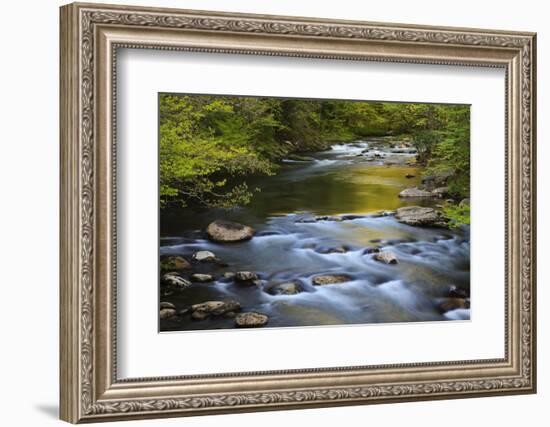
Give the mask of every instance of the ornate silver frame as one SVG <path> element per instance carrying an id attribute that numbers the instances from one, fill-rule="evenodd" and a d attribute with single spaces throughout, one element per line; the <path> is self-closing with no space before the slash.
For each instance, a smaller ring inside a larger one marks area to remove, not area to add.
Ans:
<path id="1" fill-rule="evenodd" d="M 61 174 L 61 213 L 60 348 L 61 418 L 72 423 L 128 419 L 391 402 L 536 392 L 535 285 L 536 210 L 535 163 L 535 34 L 514 32 L 345 21 L 89 4 L 73 4 L 61 7 L 61 73 L 60 96 Z M 116 163 L 113 149 L 115 141 L 116 55 L 117 47 L 160 49 L 359 60 L 499 67 L 506 69 L 506 177 L 506 326 L 505 355 L 504 359 L 262 372 L 185 377 L 118 380 L 116 373 L 116 216 L 114 174 Z"/>

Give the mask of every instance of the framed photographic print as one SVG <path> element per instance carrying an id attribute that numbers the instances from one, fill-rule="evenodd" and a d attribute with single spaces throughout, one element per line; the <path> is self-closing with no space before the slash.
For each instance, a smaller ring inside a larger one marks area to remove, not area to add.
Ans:
<path id="1" fill-rule="evenodd" d="M 61 418 L 72 423 L 84 422 L 527 393 L 536 392 L 535 251 L 535 34 L 528 33 L 88 4 L 70 4 L 61 9 Z"/>

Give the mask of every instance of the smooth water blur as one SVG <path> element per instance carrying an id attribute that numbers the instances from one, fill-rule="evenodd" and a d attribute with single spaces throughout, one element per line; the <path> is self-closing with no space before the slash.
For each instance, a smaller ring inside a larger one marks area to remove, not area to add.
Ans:
<path id="1" fill-rule="evenodd" d="M 228 210 L 216 209 L 195 212 L 191 210 L 173 208 L 162 212 L 161 225 L 161 237 L 185 235 L 191 229 L 204 229 L 213 219 L 222 218 L 244 222 L 261 228 L 269 217 L 291 213 L 308 212 L 315 215 L 366 214 L 386 210 L 394 210 L 405 205 L 431 205 L 432 201 L 409 201 L 396 197 L 400 190 L 420 184 L 419 171 L 414 167 L 405 164 L 413 155 L 387 153 L 385 158 L 369 161 L 356 155 L 369 146 L 367 142 L 352 144 L 336 144 L 332 149 L 316 154 L 312 161 L 284 161 L 276 175 L 269 177 L 259 177 L 249 181 L 249 188 L 259 187 L 261 191 L 254 194 L 252 201 L 246 208 Z M 405 178 L 407 174 L 415 175 L 415 178 Z"/>
<path id="2" fill-rule="evenodd" d="M 454 231 L 433 228 L 413 227 L 398 223 L 392 216 L 376 217 L 367 215 L 381 211 L 394 210 L 402 206 L 438 203 L 434 201 L 406 201 L 396 196 L 402 189 L 419 184 L 419 171 L 405 163 L 413 156 L 406 154 L 393 154 L 383 147 L 379 149 L 383 157 L 372 160 L 358 155 L 369 145 L 368 141 L 351 144 L 337 144 L 330 150 L 316 154 L 311 161 L 285 161 L 275 177 L 258 178 L 249 187 L 260 186 L 261 190 L 246 208 L 227 210 L 213 209 L 200 212 L 172 209 L 161 212 L 161 254 L 179 254 L 188 258 L 198 250 L 210 250 L 226 263 L 227 267 L 198 266 L 218 278 L 212 284 L 194 284 L 182 292 L 163 299 L 174 303 L 178 309 L 209 300 L 237 299 L 245 309 L 262 312 L 270 317 L 268 327 L 340 324 L 469 319 L 469 310 L 457 310 L 442 315 L 436 306 L 447 295 L 452 285 L 469 292 L 469 229 Z M 254 226 L 256 234 L 252 240 L 233 244 L 220 244 L 206 240 L 203 231 L 210 221 L 221 218 L 233 220 Z M 223 273 L 247 270 L 257 272 L 266 286 L 271 282 L 292 281 L 298 283 L 303 292 L 296 295 L 271 295 L 261 287 L 241 287 L 222 277 Z M 161 330 L 233 328 L 233 320 L 221 318 L 193 322 L 188 316 L 161 322 Z M 311 277 L 324 273 L 344 273 L 354 277 L 351 282 L 320 287 L 312 286 Z M 395 253 L 399 261 L 398 265 L 385 265 L 373 260 L 364 250 L 375 245 Z M 340 222 L 328 221 L 300 222 L 305 218 L 317 215 L 336 215 L 359 214 L 357 218 Z M 346 247 L 346 253 L 326 253 L 330 248 Z"/>

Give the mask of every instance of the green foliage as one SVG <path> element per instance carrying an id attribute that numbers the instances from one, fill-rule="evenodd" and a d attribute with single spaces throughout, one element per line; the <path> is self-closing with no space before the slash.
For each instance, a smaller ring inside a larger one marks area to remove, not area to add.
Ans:
<path id="1" fill-rule="evenodd" d="M 453 170 L 451 192 L 466 196 L 469 176 L 469 111 L 467 107 L 438 105 L 328 100 L 306 100 L 226 96 L 161 94 L 159 98 L 160 120 L 160 187 L 161 207 L 170 203 L 189 204 L 211 207 L 230 207 L 249 203 L 255 190 L 249 188 L 247 181 L 251 175 L 276 173 L 280 159 L 290 156 L 299 157 L 300 153 L 325 149 L 333 142 L 351 141 L 370 136 L 410 135 L 419 153 L 417 160 L 432 170 Z"/>
<path id="2" fill-rule="evenodd" d="M 183 204 L 193 201 L 206 206 L 228 207 L 237 204 L 247 204 L 252 196 L 245 181 L 230 184 L 226 176 L 237 178 L 253 173 L 272 174 L 274 166 L 250 147 L 250 139 L 254 132 L 253 126 L 245 122 L 243 116 L 235 114 L 235 106 L 227 102 L 221 97 L 198 97 L 167 95 L 160 96 L 160 196 L 162 206 L 171 201 L 177 201 Z"/>
<path id="3" fill-rule="evenodd" d="M 470 179 L 470 119 L 469 108 L 465 106 L 461 106 L 445 111 L 445 121 L 440 129 L 431 132 L 437 136 L 438 142 L 433 145 L 430 155 L 427 160 L 427 168 L 426 173 L 443 173 L 450 174 L 448 181 L 449 193 L 455 198 L 460 199 L 469 197 Z"/>
<path id="4" fill-rule="evenodd" d="M 448 223 L 451 228 L 456 228 L 460 226 L 465 224 L 470 225 L 470 204 L 461 205 L 451 205 L 443 209 L 443 213 Z"/>

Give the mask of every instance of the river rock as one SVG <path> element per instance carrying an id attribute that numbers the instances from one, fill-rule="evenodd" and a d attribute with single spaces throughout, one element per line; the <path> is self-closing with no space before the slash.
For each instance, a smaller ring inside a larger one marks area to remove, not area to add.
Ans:
<path id="1" fill-rule="evenodd" d="M 439 310 L 443 313 L 453 310 L 458 309 L 470 309 L 470 302 L 468 298 L 447 298 L 441 302 L 438 306 Z"/>
<path id="2" fill-rule="evenodd" d="M 430 191 L 438 187 L 441 187 L 446 185 L 449 178 L 453 175 L 453 171 L 448 171 L 446 172 L 441 172 L 436 175 L 432 175 L 423 177 L 421 181 L 422 187 L 429 191 Z"/>
<path id="3" fill-rule="evenodd" d="M 411 206 L 398 208 L 395 217 L 397 221 L 405 224 L 415 226 L 447 226 L 439 213 L 435 209 L 427 207 Z"/>
<path id="4" fill-rule="evenodd" d="M 275 284 L 269 287 L 269 293 L 273 295 L 294 295 L 300 293 L 300 289 L 299 285 L 293 282 L 287 282 L 283 283 Z"/>
<path id="5" fill-rule="evenodd" d="M 191 268 L 191 264 L 184 258 L 180 256 L 165 256 L 161 258 L 161 270 L 183 270 Z"/>
<path id="6" fill-rule="evenodd" d="M 446 187 L 438 187 L 436 188 L 431 192 L 435 197 L 442 198 L 447 196 L 449 192 L 449 188 L 445 186 Z"/>
<path id="7" fill-rule="evenodd" d="M 382 262 L 386 264 L 395 264 L 399 263 L 394 253 L 389 251 L 385 251 L 377 253 L 373 254 L 373 259 L 377 261 Z"/>
<path id="8" fill-rule="evenodd" d="M 258 280 L 258 277 L 256 273 L 248 271 L 239 271 L 237 272 L 236 272 L 234 277 L 235 281 L 241 284 L 253 284 L 254 281 Z"/>
<path id="9" fill-rule="evenodd" d="M 206 230 L 208 237 L 215 242 L 237 242 L 252 239 L 254 232 L 253 228 L 239 223 L 223 220 L 216 220 L 209 224 Z"/>
<path id="10" fill-rule="evenodd" d="M 387 211 L 381 211 L 368 215 L 369 217 L 373 218 L 377 218 L 391 216 L 395 215 L 395 212 L 393 211 L 389 211 L 385 210 Z"/>
<path id="11" fill-rule="evenodd" d="M 203 283 L 210 282 L 214 280 L 213 276 L 209 274 L 204 274 L 196 273 L 191 275 L 191 280 L 195 282 Z"/>
<path id="12" fill-rule="evenodd" d="M 225 279 L 233 279 L 235 277 L 235 273 L 231 272 L 226 272 L 222 274 Z"/>
<path id="13" fill-rule="evenodd" d="M 223 315 L 228 312 L 235 312 L 240 310 L 241 306 L 239 302 L 232 300 L 227 301 L 207 301 L 203 303 L 197 304 L 191 306 L 191 310 L 192 312 L 191 317 L 196 320 L 203 320 L 210 316 L 218 316 Z"/>
<path id="14" fill-rule="evenodd" d="M 325 248 L 327 247 L 317 249 L 316 252 L 322 254 L 330 254 L 337 253 L 342 254 L 348 252 L 349 249 L 345 246 L 336 246 L 338 247 Z"/>
<path id="15" fill-rule="evenodd" d="M 238 314 L 235 318 L 235 325 L 238 327 L 259 327 L 264 326 L 268 323 L 269 319 L 267 315 L 255 312 L 247 312 Z"/>
<path id="16" fill-rule="evenodd" d="M 379 253 L 381 249 L 378 247 L 368 247 L 363 250 L 363 255 L 378 253 Z"/>
<path id="17" fill-rule="evenodd" d="M 182 277 L 177 273 L 171 272 L 172 273 L 167 273 L 162 276 L 161 281 L 161 285 L 169 287 L 178 288 L 184 289 L 192 284 L 186 279 Z"/>
<path id="18" fill-rule="evenodd" d="M 313 285 L 318 286 L 322 286 L 326 285 L 337 284 L 354 280 L 351 276 L 344 274 L 328 274 L 326 275 L 321 275 L 313 277 L 312 281 Z"/>
<path id="19" fill-rule="evenodd" d="M 173 308 L 161 308 L 159 314 L 160 319 L 165 320 L 163 319 L 168 319 L 174 317 L 176 314 L 176 310 Z"/>
<path id="20" fill-rule="evenodd" d="M 344 214 L 346 215 L 341 215 L 342 220 L 345 221 L 359 219 L 367 217 L 365 215 L 357 214 Z"/>
<path id="21" fill-rule="evenodd" d="M 169 302 L 160 302 L 159 308 L 162 310 L 163 309 L 176 309 L 176 306 L 173 304 Z"/>
<path id="22" fill-rule="evenodd" d="M 339 222 L 343 221 L 343 218 L 338 216 L 316 216 L 315 219 L 317 221 L 330 221 Z"/>
<path id="23" fill-rule="evenodd" d="M 410 179 L 415 177 L 415 175 L 410 173 L 407 173 L 405 176 L 405 178 Z"/>
<path id="24" fill-rule="evenodd" d="M 208 262 L 217 261 L 217 257 L 216 256 L 213 252 L 204 250 L 205 251 L 199 251 L 193 254 L 192 258 L 196 261 L 203 262 Z"/>
<path id="25" fill-rule="evenodd" d="M 399 193 L 398 197 L 403 198 L 426 198 L 435 197 L 432 193 L 428 191 L 422 190 L 416 187 L 412 187 L 414 188 L 409 188 L 404 190 Z"/>

